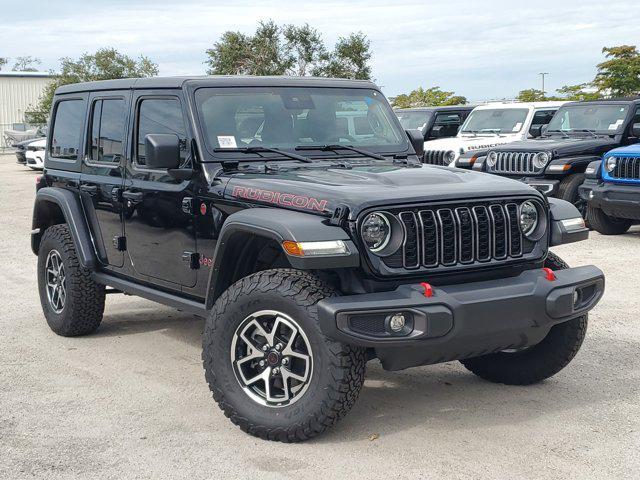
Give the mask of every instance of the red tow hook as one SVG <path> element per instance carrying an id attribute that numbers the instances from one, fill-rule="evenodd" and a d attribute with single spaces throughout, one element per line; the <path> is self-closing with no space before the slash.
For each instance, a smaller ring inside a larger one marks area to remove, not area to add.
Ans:
<path id="1" fill-rule="evenodd" d="M 555 281 L 557 277 L 556 276 L 554 272 L 550 268 L 546 267 L 542 268 L 542 269 L 545 274 L 546 279 L 549 281 Z"/>
<path id="2" fill-rule="evenodd" d="M 429 283 L 425 282 L 421 282 L 420 285 L 420 286 L 424 288 L 423 295 L 428 298 L 431 298 L 433 295 L 433 289 L 431 285 Z"/>

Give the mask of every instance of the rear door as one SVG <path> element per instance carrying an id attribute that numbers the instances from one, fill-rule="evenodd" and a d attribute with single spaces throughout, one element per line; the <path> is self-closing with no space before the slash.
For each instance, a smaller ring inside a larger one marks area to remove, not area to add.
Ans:
<path id="1" fill-rule="evenodd" d="M 125 249 L 122 219 L 122 201 L 121 194 L 124 180 L 123 173 L 123 161 L 126 151 L 130 91 L 120 91 L 111 93 L 95 92 L 90 95 L 86 138 L 85 153 L 80 180 L 80 193 L 100 259 L 104 265 L 118 268 L 123 266 Z"/>
<path id="2" fill-rule="evenodd" d="M 173 178 L 164 170 L 147 168 L 145 157 L 145 137 L 149 134 L 175 134 L 180 138 L 182 163 L 186 164 L 191 161 L 189 149 L 191 135 L 188 131 L 186 109 L 180 91 L 138 91 L 133 93 L 132 150 L 126 162 L 124 198 L 124 225 L 128 254 L 136 276 L 142 280 L 176 290 L 196 285 L 197 261 L 193 205 L 195 196 L 191 180 L 180 181 Z"/>

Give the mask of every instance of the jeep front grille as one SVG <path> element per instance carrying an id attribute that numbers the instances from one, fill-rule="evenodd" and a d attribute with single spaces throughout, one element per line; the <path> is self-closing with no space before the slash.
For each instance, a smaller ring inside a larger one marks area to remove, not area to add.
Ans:
<path id="1" fill-rule="evenodd" d="M 535 174 L 540 173 L 541 169 L 535 167 L 533 163 L 533 159 L 538 152 L 497 152 L 497 160 L 495 165 L 489 168 L 490 171 L 495 173 L 514 174 Z"/>
<path id="2" fill-rule="evenodd" d="M 610 174 L 611 177 L 615 179 L 634 180 L 640 180 L 640 157 L 616 157 L 617 161 L 615 168 Z"/>
<path id="3" fill-rule="evenodd" d="M 399 211 L 386 210 L 399 220 L 405 230 L 402 247 L 392 255 L 382 258 L 382 262 L 389 268 L 414 270 L 447 267 L 455 267 L 492 262 L 505 262 L 529 255 L 536 244 L 522 237 L 519 224 L 519 206 L 525 199 L 516 200 L 500 200 L 481 202 L 472 202 L 455 205 L 445 205 L 416 207 Z"/>
<path id="4" fill-rule="evenodd" d="M 448 165 L 444 160 L 445 155 L 447 152 L 447 150 L 426 150 L 424 154 L 424 163 L 435 165 L 442 165 L 440 166 Z"/>

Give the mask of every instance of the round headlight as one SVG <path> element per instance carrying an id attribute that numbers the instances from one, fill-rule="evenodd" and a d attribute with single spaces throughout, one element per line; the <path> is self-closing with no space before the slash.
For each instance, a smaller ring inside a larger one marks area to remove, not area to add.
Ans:
<path id="1" fill-rule="evenodd" d="M 607 172 L 611 172 L 615 169 L 617 162 L 617 158 L 615 157 L 608 157 L 605 161 L 605 168 Z"/>
<path id="2" fill-rule="evenodd" d="M 536 228 L 538 224 L 538 210 L 534 204 L 530 201 L 526 201 L 521 204 L 520 209 L 520 227 L 523 234 L 527 236 L 533 233 Z"/>
<path id="3" fill-rule="evenodd" d="M 497 160 L 497 153 L 493 151 L 492 151 L 488 153 L 486 160 L 487 164 L 492 167 L 496 164 Z"/>
<path id="4" fill-rule="evenodd" d="M 450 150 L 450 151 L 445 152 L 444 157 L 444 164 L 447 165 L 451 164 L 455 159 L 455 152 Z"/>
<path id="5" fill-rule="evenodd" d="M 361 235 L 363 240 L 370 251 L 374 253 L 379 252 L 387 246 L 391 237 L 391 224 L 385 215 L 381 213 L 371 213 L 365 217 L 361 227 Z"/>
<path id="6" fill-rule="evenodd" d="M 541 152 L 534 155 L 533 160 L 533 165 L 537 168 L 539 169 L 544 168 L 551 158 L 550 154 L 546 152 Z"/>

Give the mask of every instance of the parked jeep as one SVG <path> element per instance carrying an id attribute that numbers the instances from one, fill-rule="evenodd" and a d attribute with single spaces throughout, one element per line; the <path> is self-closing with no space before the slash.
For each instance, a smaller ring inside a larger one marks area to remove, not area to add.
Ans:
<path id="1" fill-rule="evenodd" d="M 473 168 L 524 181 L 550 196 L 554 196 L 572 202 L 585 216 L 586 212 L 586 204 L 579 194 L 579 186 L 584 182 L 584 173 L 588 164 L 599 159 L 603 153 L 618 146 L 634 143 L 640 141 L 640 99 L 633 100 L 607 100 L 588 102 L 574 102 L 561 107 L 542 136 L 537 138 L 491 149 L 486 156 L 486 161 L 476 161 Z"/>
<path id="2" fill-rule="evenodd" d="M 425 141 L 456 136 L 461 125 L 470 113 L 476 107 L 473 105 L 458 105 L 456 106 L 426 107 L 399 109 L 394 110 L 400 121 L 401 126 L 405 129 L 419 130 L 422 134 Z"/>
<path id="3" fill-rule="evenodd" d="M 144 297 L 206 318 L 202 355 L 206 379 L 214 397 L 227 416 L 244 431 L 265 439 L 294 442 L 312 438 L 342 418 L 352 407 L 363 385 L 366 361 L 377 358 L 388 371 L 458 359 L 482 379 L 509 384 L 532 384 L 555 374 L 569 363 L 585 338 L 588 311 L 602 298 L 604 274 L 594 266 L 570 268 L 548 247 L 588 238 L 579 212 L 567 202 L 549 199 L 522 183 L 468 171 L 422 165 L 418 159 L 424 139 L 414 131 L 404 132 L 379 88 L 367 81 L 273 77 L 205 77 L 116 80 L 62 86 L 55 93 L 44 173 L 38 187 L 33 216 L 32 249 L 38 257 L 38 285 L 44 316 L 55 334 L 73 336 L 93 333 L 102 322 L 106 292 L 119 292 Z M 366 119 L 370 128 L 350 130 L 356 119 Z"/>
<path id="4" fill-rule="evenodd" d="M 602 161 L 593 161 L 586 169 L 584 182 L 579 189 L 580 196 L 587 204 L 587 218 L 591 226 L 600 233 L 607 235 L 613 235 L 625 233 L 635 223 L 640 222 L 640 143 L 629 146 L 617 148 L 605 154 Z M 634 135 L 640 138 L 640 125 L 636 125 Z"/>
<path id="5" fill-rule="evenodd" d="M 471 112 L 463 124 L 455 138 L 442 139 L 427 141 L 424 146 L 425 151 L 424 162 L 429 164 L 454 166 L 468 168 L 469 164 L 459 164 L 460 156 L 470 152 L 485 150 L 500 145 L 527 139 L 540 134 L 541 127 L 549 122 L 563 102 L 506 103 L 500 102 L 478 106 Z"/>

